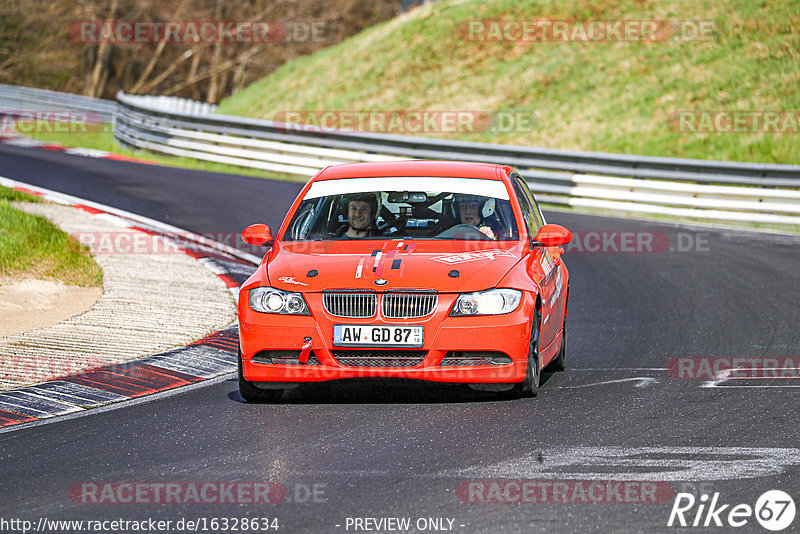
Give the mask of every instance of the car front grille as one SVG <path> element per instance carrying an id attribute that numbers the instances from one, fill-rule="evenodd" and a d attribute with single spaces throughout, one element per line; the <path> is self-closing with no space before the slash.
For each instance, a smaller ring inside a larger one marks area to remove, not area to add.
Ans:
<path id="1" fill-rule="evenodd" d="M 323 305 L 325 309 L 329 314 L 340 317 L 359 318 L 373 317 L 376 313 L 377 307 L 377 297 L 375 293 L 369 292 L 327 292 L 323 294 Z"/>
<path id="2" fill-rule="evenodd" d="M 373 350 L 334 350 L 332 353 L 335 359 L 342 365 L 350 367 L 413 367 L 421 364 L 427 355 L 427 351 Z"/>
<path id="3" fill-rule="evenodd" d="M 434 292 L 387 292 L 381 296 L 381 310 L 384 317 L 389 318 L 417 318 L 429 315 L 435 310 L 438 300 L 438 295 Z M 378 294 L 371 292 L 353 292 L 324 292 L 323 297 L 323 306 L 328 313 L 334 316 L 352 318 L 367 318 L 376 316 Z"/>
<path id="4" fill-rule="evenodd" d="M 432 313 L 436 307 L 438 296 L 436 293 L 420 292 L 398 293 L 389 292 L 384 294 L 382 300 L 382 315 L 388 318 L 416 318 L 423 317 Z"/>

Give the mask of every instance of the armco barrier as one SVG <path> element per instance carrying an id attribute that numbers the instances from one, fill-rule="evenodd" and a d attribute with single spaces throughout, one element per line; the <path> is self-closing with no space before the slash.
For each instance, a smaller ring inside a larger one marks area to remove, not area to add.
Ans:
<path id="1" fill-rule="evenodd" d="M 509 164 L 518 168 L 542 201 L 563 205 L 669 215 L 691 218 L 792 225 L 800 225 L 800 166 L 708 161 L 569 151 L 347 131 L 311 131 L 288 128 L 282 123 L 231 116 L 170 110 L 164 106 L 155 107 L 147 98 L 118 93 L 119 108 L 115 134 L 120 141 L 128 145 L 171 154 L 308 177 L 324 166 L 338 163 L 414 159 L 445 159 Z"/>
<path id="2" fill-rule="evenodd" d="M 13 112 L 11 113 L 42 111 L 52 112 L 57 111 L 91 112 L 101 115 L 104 122 L 112 123 L 116 114 L 116 101 L 107 100 L 60 92 L 40 89 L 0 84 L 0 112 Z"/>
<path id="3" fill-rule="evenodd" d="M 702 219 L 788 225 L 800 225 L 800 165 L 741 163 L 572 151 L 349 131 L 312 131 L 288 128 L 283 123 L 214 114 L 215 106 L 180 98 L 130 95 L 121 92 L 117 95 L 114 135 L 122 144 L 162 153 L 299 176 L 310 176 L 322 167 L 338 163 L 387 161 L 402 159 L 445 159 L 509 164 L 519 169 L 541 201 L 555 204 Z M 112 113 L 113 102 L 59 93 L 0 85 L 0 110 L 22 108 L 36 98 L 47 110 L 62 102 L 66 109 L 89 109 Z"/>

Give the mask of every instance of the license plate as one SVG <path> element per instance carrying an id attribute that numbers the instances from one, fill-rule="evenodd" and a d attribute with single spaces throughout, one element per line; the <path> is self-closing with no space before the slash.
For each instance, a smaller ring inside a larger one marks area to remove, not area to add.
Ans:
<path id="1" fill-rule="evenodd" d="M 333 344 L 337 346 L 365 346 L 402 347 L 423 347 L 423 326 L 418 325 L 410 326 L 386 326 L 364 325 L 334 325 L 333 334 Z"/>

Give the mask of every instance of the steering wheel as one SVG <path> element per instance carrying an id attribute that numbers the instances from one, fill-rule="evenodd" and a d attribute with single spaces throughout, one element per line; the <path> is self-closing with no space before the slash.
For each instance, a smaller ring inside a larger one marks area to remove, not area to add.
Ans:
<path id="1" fill-rule="evenodd" d="M 491 239 L 479 230 L 479 229 L 472 225 L 466 224 L 459 224 L 447 229 L 437 235 L 436 237 L 442 237 L 446 238 L 455 237 L 472 238 L 476 237 L 483 240 L 489 240 Z"/>
<path id="2" fill-rule="evenodd" d="M 378 229 L 381 234 L 386 234 L 387 231 L 394 228 L 398 231 L 405 227 L 406 222 L 410 219 L 410 216 L 399 216 L 389 212 L 393 217 L 392 221 L 387 221 L 382 225 L 377 225 Z"/>

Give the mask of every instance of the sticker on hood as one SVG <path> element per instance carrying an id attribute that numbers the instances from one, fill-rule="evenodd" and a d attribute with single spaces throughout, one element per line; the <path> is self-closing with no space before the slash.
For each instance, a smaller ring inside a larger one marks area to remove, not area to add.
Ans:
<path id="1" fill-rule="evenodd" d="M 278 278 L 279 281 L 284 283 L 304 286 L 308 286 L 308 284 L 295 280 L 295 278 L 291 276 L 283 276 Z"/>
<path id="2" fill-rule="evenodd" d="M 515 257 L 512 253 L 507 250 L 495 249 L 485 250 L 440 256 L 432 258 L 433 260 L 450 265 L 467 262 L 481 260 L 494 260 L 497 256 Z"/>

